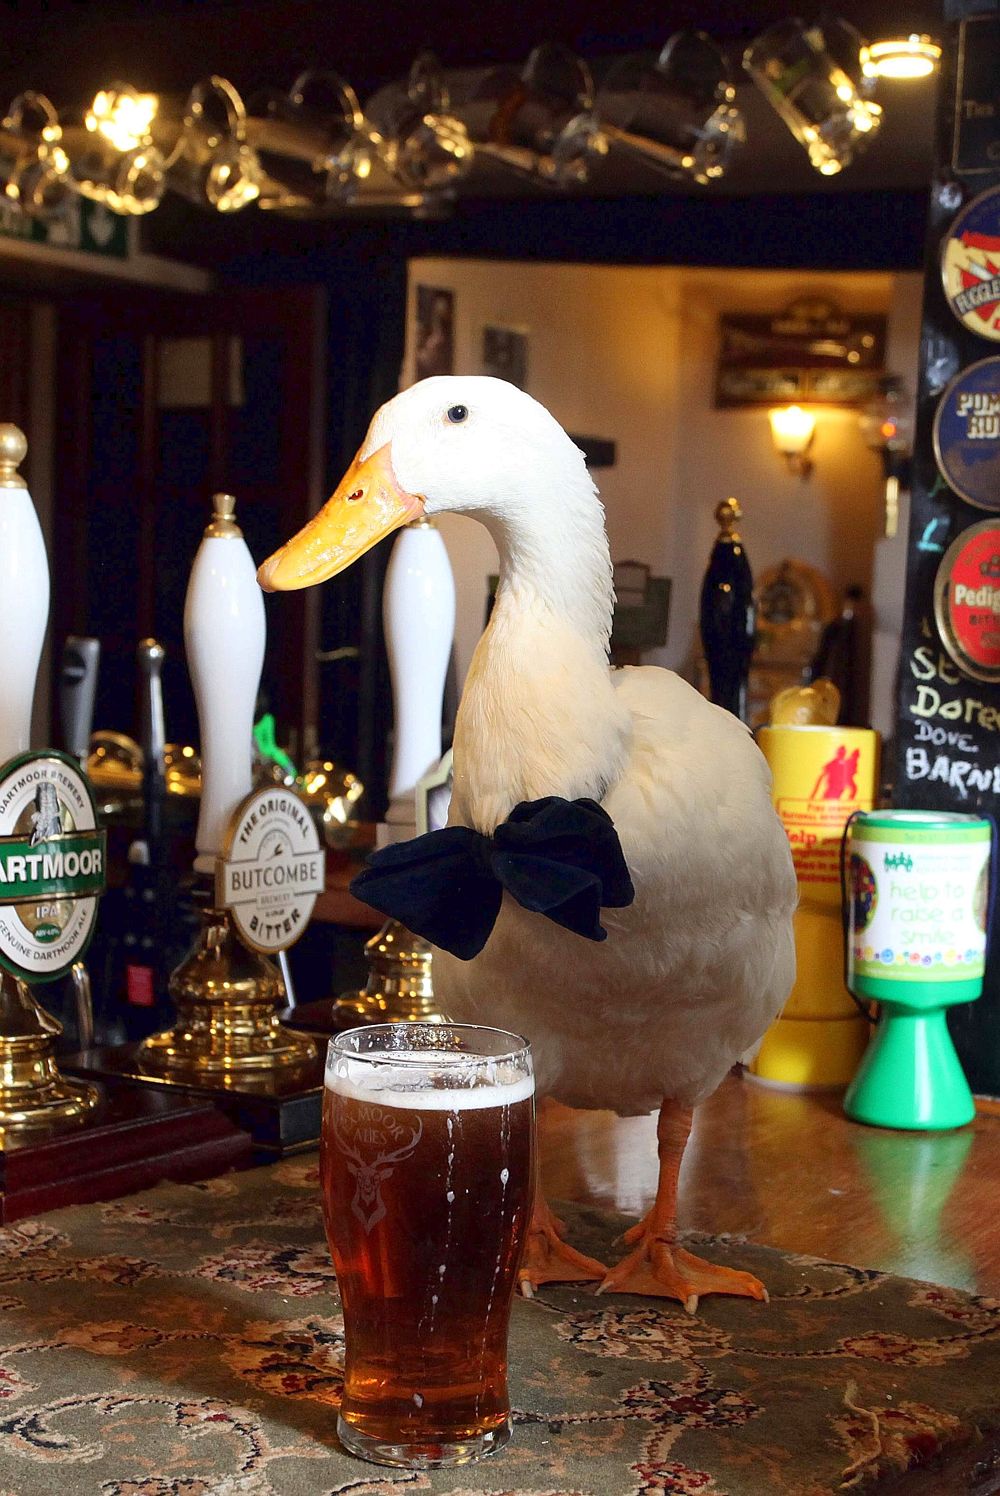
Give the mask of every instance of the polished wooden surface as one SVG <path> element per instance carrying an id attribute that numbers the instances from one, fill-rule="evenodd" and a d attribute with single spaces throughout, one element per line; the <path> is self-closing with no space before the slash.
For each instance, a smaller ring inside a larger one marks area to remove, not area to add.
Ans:
<path id="1" fill-rule="evenodd" d="M 969 1127 L 946 1133 L 904 1133 L 865 1127 L 845 1119 L 838 1094 L 788 1094 L 766 1088 L 744 1076 L 733 1074 L 698 1112 L 680 1177 L 678 1221 L 681 1228 L 742 1235 L 754 1242 L 933 1281 L 989 1295 L 1000 1295 L 1000 1114 L 987 1102 Z M 543 1187 L 550 1198 L 591 1203 L 636 1217 L 651 1204 L 657 1179 L 655 1116 L 621 1119 L 607 1113 L 572 1111 L 548 1099 L 541 1104 L 539 1122 Z"/>

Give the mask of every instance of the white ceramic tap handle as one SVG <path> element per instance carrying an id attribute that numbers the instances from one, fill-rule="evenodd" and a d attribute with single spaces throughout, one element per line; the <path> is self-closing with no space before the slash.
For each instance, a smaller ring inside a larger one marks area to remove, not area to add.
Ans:
<path id="1" fill-rule="evenodd" d="M 440 759 L 442 705 L 446 673 L 454 636 L 455 618 L 455 584 L 442 534 L 426 519 L 403 528 L 395 542 L 386 575 L 383 597 L 383 622 L 391 677 L 394 712 L 394 747 L 389 783 L 390 801 L 412 796 L 417 781 Z"/>
<path id="2" fill-rule="evenodd" d="M 27 441 L 17 426 L 0 423 L 0 764 L 29 748 L 31 718 L 37 675 L 49 613 L 49 567 L 41 528 L 27 487 L 17 470 L 27 451 Z"/>
<path id="3" fill-rule="evenodd" d="M 256 567 L 234 518 L 235 501 L 228 495 L 215 495 L 213 522 L 208 526 L 194 561 L 186 596 L 184 616 L 185 649 L 199 718 L 202 766 L 202 792 L 196 838 L 195 871 L 213 874 L 232 812 L 252 788 L 252 734 L 255 704 L 263 663 L 266 633 L 263 596 L 256 582 Z"/>

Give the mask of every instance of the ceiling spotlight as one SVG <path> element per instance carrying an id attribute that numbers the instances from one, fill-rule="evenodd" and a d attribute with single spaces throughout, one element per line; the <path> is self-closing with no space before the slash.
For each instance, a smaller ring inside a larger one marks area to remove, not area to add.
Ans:
<path id="1" fill-rule="evenodd" d="M 127 84 L 115 83 L 110 88 L 98 91 L 84 117 L 85 128 L 101 135 L 119 151 L 125 152 L 151 144 L 150 128 L 158 112 L 159 99 L 156 94 L 142 94 Z"/>
<path id="2" fill-rule="evenodd" d="M 72 109 L 61 116 L 58 148 L 65 159 L 69 184 L 74 191 L 123 215 L 142 215 L 157 208 L 165 190 L 164 161 L 151 139 L 150 129 L 158 108 L 157 95 L 141 95 L 127 84 L 116 83 L 98 92 L 86 110 Z"/>
<path id="3" fill-rule="evenodd" d="M 873 43 L 863 49 L 862 56 L 863 73 L 868 77 L 909 80 L 922 78 L 931 74 L 938 67 L 942 53 L 942 48 L 927 35 L 912 34 L 907 37 Z"/>

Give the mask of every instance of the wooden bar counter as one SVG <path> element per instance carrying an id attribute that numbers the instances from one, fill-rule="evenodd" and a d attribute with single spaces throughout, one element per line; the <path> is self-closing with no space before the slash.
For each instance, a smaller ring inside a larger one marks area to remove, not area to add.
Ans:
<path id="1" fill-rule="evenodd" d="M 1000 1196 L 1000 1106 L 982 1101 L 973 1124 L 954 1132 L 912 1133 L 875 1129 L 852 1123 L 843 1114 L 840 1094 L 779 1092 L 735 1072 L 699 1110 L 680 1178 L 679 1227 L 742 1237 L 756 1243 L 936 1282 L 987 1295 L 1000 1295 L 1000 1242 L 995 1203 Z M 603 1112 L 573 1111 L 547 1099 L 540 1105 L 539 1130 L 543 1185 L 549 1198 L 591 1204 L 637 1217 L 650 1206 L 657 1181 L 655 1116 L 622 1119 Z"/>

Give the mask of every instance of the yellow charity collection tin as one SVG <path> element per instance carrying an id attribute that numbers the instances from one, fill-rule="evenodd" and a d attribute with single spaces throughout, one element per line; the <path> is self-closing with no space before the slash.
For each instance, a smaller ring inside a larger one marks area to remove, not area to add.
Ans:
<path id="1" fill-rule="evenodd" d="M 789 838 L 801 895 L 795 918 L 797 979 L 781 1016 L 768 1032 L 749 1070 L 761 1081 L 794 1089 L 835 1089 L 848 1085 L 867 1044 L 869 1027 L 844 986 L 841 878 L 841 845 L 845 825 L 853 812 L 873 809 L 878 784 L 879 737 L 872 729 L 854 727 L 781 725 L 760 728 L 756 737 L 773 773 L 773 801 Z"/>

